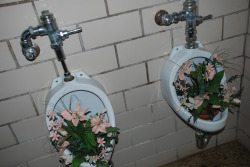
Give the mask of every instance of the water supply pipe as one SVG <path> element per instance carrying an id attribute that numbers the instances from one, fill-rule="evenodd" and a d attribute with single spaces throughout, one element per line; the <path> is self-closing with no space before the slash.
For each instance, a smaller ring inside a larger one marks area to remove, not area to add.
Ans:
<path id="1" fill-rule="evenodd" d="M 48 35 L 49 38 L 51 43 L 51 48 L 55 51 L 58 61 L 60 61 L 62 65 L 64 72 L 64 76 L 65 76 L 64 80 L 67 82 L 73 80 L 74 78 L 70 73 L 67 67 L 65 60 L 65 55 L 62 45 L 63 47 L 63 40 L 64 40 L 69 37 L 69 35 L 82 32 L 82 28 L 80 27 L 69 31 L 65 30 L 62 30 L 58 29 L 58 24 L 57 26 L 56 20 L 53 15 L 53 13 L 51 13 L 47 10 L 42 10 L 40 18 L 41 24 L 36 27 L 30 27 L 22 33 L 21 38 L 21 42 L 20 42 L 22 49 L 23 54 L 27 60 L 32 61 L 33 61 L 38 57 L 40 53 L 40 49 L 38 45 L 32 42 L 31 39 L 36 39 L 37 36 L 43 36 Z"/>

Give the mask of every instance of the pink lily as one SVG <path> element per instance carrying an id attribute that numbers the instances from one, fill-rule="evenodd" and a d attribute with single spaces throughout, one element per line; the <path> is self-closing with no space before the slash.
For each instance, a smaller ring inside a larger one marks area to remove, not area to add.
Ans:
<path id="1" fill-rule="evenodd" d="M 64 141 L 61 146 L 65 148 L 66 147 L 70 145 L 71 144 L 67 141 Z"/>
<path id="2" fill-rule="evenodd" d="M 68 121 L 71 121 L 72 119 L 72 114 L 71 116 L 72 111 L 63 110 L 61 113 L 62 117 Z M 70 114 L 70 112 L 71 112 L 71 113 Z"/>
<path id="3" fill-rule="evenodd" d="M 58 128 L 56 129 L 58 133 L 59 132 L 62 136 L 67 136 L 68 134 L 69 133 L 61 128 Z"/>
<path id="4" fill-rule="evenodd" d="M 214 54 L 214 58 L 219 62 L 222 64 L 223 64 L 223 59 L 221 58 L 216 54 Z"/>
<path id="5" fill-rule="evenodd" d="M 96 125 L 92 128 L 92 132 L 94 132 L 96 134 L 100 133 L 98 132 L 107 133 L 106 128 L 104 124 L 99 124 L 101 125 Z"/>
<path id="6" fill-rule="evenodd" d="M 97 143 L 99 144 L 98 147 L 102 146 L 103 147 L 104 147 L 104 143 L 107 141 L 104 141 L 104 138 L 97 138 Z"/>
<path id="7" fill-rule="evenodd" d="M 197 96 L 193 99 L 198 101 L 196 104 L 196 108 L 197 108 L 202 105 L 204 98 L 199 97 L 201 96 Z"/>
<path id="8" fill-rule="evenodd" d="M 107 149 L 104 147 L 101 152 L 100 155 L 100 156 L 105 157 L 107 152 Z"/>
<path id="9" fill-rule="evenodd" d="M 231 92 L 233 94 L 237 93 L 236 92 L 236 87 L 232 87 Z"/>
<path id="10" fill-rule="evenodd" d="M 178 72 L 178 77 L 180 80 L 184 80 L 185 78 L 184 73 L 184 69 L 180 68 Z"/>
<path id="11" fill-rule="evenodd" d="M 53 134 L 52 132 L 49 137 L 51 137 L 53 142 L 54 141 L 56 141 L 54 140 L 58 141 L 58 137 L 61 137 L 57 134 L 56 130 Z"/>
<path id="12" fill-rule="evenodd" d="M 220 109 L 222 107 L 218 105 L 212 105 L 212 108 L 216 109 Z"/>
<path id="13" fill-rule="evenodd" d="M 91 108 L 88 108 L 82 111 L 81 104 L 77 104 L 76 109 L 77 113 L 80 118 L 79 120 L 82 121 L 87 120 L 87 117 L 85 116 L 85 112 L 89 110 Z"/>
<path id="14" fill-rule="evenodd" d="M 56 113 L 53 111 L 51 111 L 47 113 L 47 115 L 49 119 L 53 119 L 54 120 L 56 116 Z"/>
<path id="15" fill-rule="evenodd" d="M 50 129 L 51 129 L 55 130 L 56 122 L 52 121 L 51 121 L 49 125 Z"/>
<path id="16" fill-rule="evenodd" d="M 190 68 L 189 67 L 193 64 L 189 61 L 188 61 L 184 63 L 184 68 L 183 66 L 184 73 L 189 74 L 191 74 L 189 73 L 193 70 Z"/>

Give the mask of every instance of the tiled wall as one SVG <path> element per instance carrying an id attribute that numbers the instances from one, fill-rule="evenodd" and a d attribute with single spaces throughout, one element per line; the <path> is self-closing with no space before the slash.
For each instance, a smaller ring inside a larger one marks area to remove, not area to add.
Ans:
<path id="1" fill-rule="evenodd" d="M 87 74 L 101 83 L 105 88 L 115 110 L 117 125 L 121 130 L 120 139 L 113 156 L 113 161 L 116 167 L 155 167 L 200 151 L 195 146 L 194 130 L 189 127 L 178 118 L 162 98 L 159 86 L 160 74 L 161 69 L 171 50 L 174 45 L 185 43 L 184 23 L 175 24 L 168 27 L 159 27 L 154 22 L 154 14 L 162 8 L 170 13 L 180 11 L 184 0 L 72 0 L 1 0 L 0 5 L 0 121 L 0 152 L 1 166 L 8 167 L 52 167 L 61 166 L 58 162 L 58 155 L 49 144 L 48 133 L 45 122 L 44 99 L 50 87 L 53 78 L 64 74 L 61 65 L 57 60 L 47 37 L 39 37 L 34 41 L 41 47 L 41 55 L 33 62 L 28 62 L 22 54 L 19 43 L 21 33 L 29 26 L 37 26 L 41 10 L 48 9 L 54 13 L 60 28 L 72 29 L 76 27 L 83 27 L 83 33 L 73 35 L 64 42 L 64 49 L 67 56 L 66 61 L 70 71 L 84 70 Z M 209 144 L 209 148 L 237 139 L 250 150 L 250 133 L 249 129 L 250 115 L 248 111 L 249 106 L 250 64 L 249 5 L 249 0 L 198 0 L 199 10 L 200 15 L 214 14 L 214 18 L 201 24 L 198 28 L 198 38 L 208 50 L 212 51 L 218 46 L 225 48 L 231 53 L 227 75 L 229 76 L 235 73 L 234 68 L 239 73 L 244 73 L 243 80 L 235 83 L 238 87 L 245 86 L 240 113 L 229 114 L 228 122 L 225 129 L 217 135 L 213 136 Z"/>

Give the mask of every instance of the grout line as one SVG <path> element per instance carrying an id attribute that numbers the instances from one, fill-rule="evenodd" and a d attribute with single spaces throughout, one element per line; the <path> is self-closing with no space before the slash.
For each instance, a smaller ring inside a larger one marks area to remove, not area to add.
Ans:
<path id="1" fill-rule="evenodd" d="M 16 56 L 10 42 L 8 41 L 6 41 L 8 46 L 8 48 L 16 65 L 17 70 L 19 67 L 20 69 L 20 64 L 19 64 Z"/>
<path id="2" fill-rule="evenodd" d="M 54 69 L 56 73 L 56 76 L 59 77 L 60 76 L 59 71 L 56 65 L 56 64 L 55 60 L 56 62 L 55 58 L 53 61 L 52 59 L 52 62 Z"/>
<path id="3" fill-rule="evenodd" d="M 142 14 L 142 10 L 140 8 L 139 12 L 140 22 L 141 26 L 142 36 L 145 36 L 144 27 L 143 19 Z"/>
<path id="4" fill-rule="evenodd" d="M 147 83 L 150 83 L 149 73 L 148 64 L 149 63 L 145 62 L 146 74 L 147 79 Z"/>
<path id="5" fill-rule="evenodd" d="M 104 0 L 106 12 L 108 17 L 110 15 L 109 10 L 108 4 L 107 0 Z"/>
<path id="6" fill-rule="evenodd" d="M 20 144 L 20 142 L 19 142 L 17 137 L 15 133 L 14 134 L 14 130 L 13 130 L 11 125 L 9 123 L 8 126 L 17 144 Z"/>
<path id="7" fill-rule="evenodd" d="M 124 99 L 125 111 L 128 111 L 128 109 L 125 95 L 125 91 L 122 91 L 123 99 Z"/>
<path id="8" fill-rule="evenodd" d="M 36 106 L 35 102 L 31 94 L 32 93 L 29 93 L 29 97 L 34 108 L 36 115 L 37 116 L 39 116 L 39 112 L 37 107 Z"/>
<path id="9" fill-rule="evenodd" d="M 32 6 L 34 10 L 38 23 L 40 24 L 40 17 L 37 10 L 35 5 L 34 0 L 31 0 Z"/>
<path id="10" fill-rule="evenodd" d="M 118 53 L 117 46 L 118 45 L 114 44 L 114 47 L 116 59 L 118 67 L 119 69 L 121 67 L 119 61 L 120 63 Z"/>
<path id="11" fill-rule="evenodd" d="M 225 40 L 224 39 L 224 22 L 225 20 L 223 15 L 222 20 L 222 31 L 221 29 L 222 32 L 221 37 L 221 41 Z"/>

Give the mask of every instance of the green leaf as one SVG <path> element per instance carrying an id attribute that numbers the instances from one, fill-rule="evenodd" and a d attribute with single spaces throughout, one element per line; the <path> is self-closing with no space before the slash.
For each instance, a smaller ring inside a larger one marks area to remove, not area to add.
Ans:
<path id="1" fill-rule="evenodd" d="M 211 79 L 210 86 L 214 85 L 213 86 L 219 87 L 219 86 L 224 75 L 224 70 L 223 70 L 219 72 L 215 74 L 215 75 L 213 79 L 212 81 Z"/>
<path id="2" fill-rule="evenodd" d="M 72 162 L 71 167 L 79 167 L 81 163 L 85 162 L 86 161 L 84 157 L 77 157 L 75 158 L 74 158 Z"/>
<path id="3" fill-rule="evenodd" d="M 209 98 L 208 102 L 213 105 L 220 105 L 220 102 L 217 94 L 213 94 L 209 96 Z"/>
<path id="4" fill-rule="evenodd" d="M 192 78 L 197 79 L 198 73 L 197 71 L 191 71 L 190 74 Z"/>
<path id="5" fill-rule="evenodd" d="M 219 87 L 215 85 L 210 85 L 212 86 L 208 86 L 205 90 L 208 92 L 215 93 L 219 93 Z"/>

